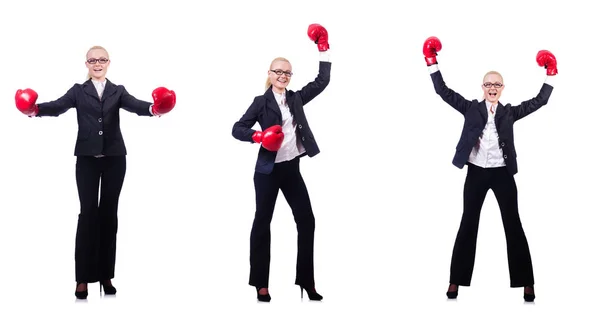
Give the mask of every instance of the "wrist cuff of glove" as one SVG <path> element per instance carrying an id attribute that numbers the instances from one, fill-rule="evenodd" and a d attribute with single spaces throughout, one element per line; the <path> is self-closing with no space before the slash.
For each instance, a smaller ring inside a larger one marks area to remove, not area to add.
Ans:
<path id="1" fill-rule="evenodd" d="M 27 115 L 30 117 L 34 117 L 38 116 L 39 110 L 39 109 L 36 103 L 29 111 L 29 113 Z"/>
<path id="2" fill-rule="evenodd" d="M 435 56 L 433 57 L 425 57 L 426 63 L 429 66 L 436 64 L 437 64 L 437 60 Z"/>
<path id="3" fill-rule="evenodd" d="M 437 64 L 433 64 L 433 65 L 428 66 L 429 73 L 432 74 L 438 71 L 439 71 L 439 69 Z"/>
<path id="4" fill-rule="evenodd" d="M 329 44 L 327 42 L 323 43 L 319 43 L 318 41 L 314 42 L 317 43 L 318 49 L 321 52 L 329 50 Z"/>
<path id="5" fill-rule="evenodd" d="M 252 138 L 253 142 L 257 143 L 261 143 L 262 136 L 262 132 L 258 131 L 256 131 L 252 134 Z"/>

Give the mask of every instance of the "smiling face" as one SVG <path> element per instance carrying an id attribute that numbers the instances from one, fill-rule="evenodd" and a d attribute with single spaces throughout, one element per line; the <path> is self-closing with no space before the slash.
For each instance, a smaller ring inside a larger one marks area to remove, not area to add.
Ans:
<path id="1" fill-rule="evenodd" d="M 291 79 L 292 73 L 292 69 L 291 65 L 289 61 L 283 60 L 276 60 L 272 62 L 272 63 L 268 72 L 269 81 L 274 91 L 278 93 L 283 93 L 288 85 Z"/>
<path id="2" fill-rule="evenodd" d="M 497 104 L 500 97 L 504 88 L 503 79 L 499 73 L 495 72 L 490 72 L 485 75 L 483 82 L 482 87 L 484 94 L 484 98 L 488 101 L 493 104 Z"/>
<path id="3" fill-rule="evenodd" d="M 93 47 L 87 52 L 86 57 L 86 66 L 88 69 L 88 75 L 89 77 L 99 81 L 104 81 L 110 62 L 109 57 L 107 52 L 104 48 L 98 47 Z"/>

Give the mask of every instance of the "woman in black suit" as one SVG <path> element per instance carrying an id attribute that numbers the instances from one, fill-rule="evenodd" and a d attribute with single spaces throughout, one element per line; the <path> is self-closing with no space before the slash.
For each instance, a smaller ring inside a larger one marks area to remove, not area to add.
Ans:
<path id="1" fill-rule="evenodd" d="M 531 302 L 535 299 L 533 268 L 528 243 L 519 217 L 517 199 L 517 189 L 514 176 L 517 172 L 516 152 L 514 143 L 513 124 L 517 121 L 546 105 L 553 90 L 553 82 L 557 73 L 556 60 L 553 54 L 545 50 L 539 51 L 536 58 L 538 65 L 547 68 L 547 77 L 537 96 L 518 105 L 504 104 L 499 102 L 504 86 L 501 74 L 492 70 L 485 74 L 481 88 L 484 94 L 482 101 L 466 99 L 446 86 L 438 67 L 436 57 L 441 48 L 441 42 L 435 37 L 430 37 L 424 42 L 423 50 L 436 93 L 447 103 L 462 114 L 465 120 L 462 132 L 453 161 L 454 166 L 461 168 L 468 164 L 468 169 L 464 187 L 464 208 L 459 230 L 457 234 L 451 261 L 450 283 L 446 297 L 453 299 L 457 297 L 459 285 L 469 286 L 473 272 L 476 248 L 476 242 L 480 213 L 487 192 L 491 189 L 494 193 L 500 209 L 506 237 L 511 288 L 524 287 L 524 301 Z"/>
<path id="2" fill-rule="evenodd" d="M 292 75 L 291 63 L 286 58 L 276 58 L 271 63 L 264 95 L 257 96 L 245 114 L 233 126 L 232 134 L 238 140 L 261 144 L 255 169 L 254 179 L 256 198 L 256 211 L 250 238 L 250 275 L 249 284 L 256 288 L 258 301 L 268 302 L 272 299 L 268 290 L 270 255 L 270 224 L 279 190 L 280 188 L 292 210 L 298 231 L 298 248 L 295 284 L 300 286 L 301 294 L 306 290 L 310 300 L 321 300 L 322 296 L 315 290 L 313 255 L 315 221 L 307 189 L 299 170 L 300 157 L 307 155 L 311 157 L 319 153 L 319 149 L 306 119 L 303 106 L 309 102 L 323 91 L 329 83 L 331 65 L 328 52 L 329 48 L 327 30 L 318 24 L 311 24 L 308 29 L 308 36 L 317 44 L 321 56 L 318 77 L 298 91 L 286 90 Z M 251 129 L 258 121 L 263 131 L 258 131 Z"/>
<path id="3" fill-rule="evenodd" d="M 110 62 L 109 55 L 103 47 L 93 46 L 86 54 L 86 65 L 88 69 L 88 80 L 82 84 L 76 84 L 62 97 L 54 101 L 36 104 L 37 93 L 31 89 L 18 90 L 15 97 L 17 108 L 29 117 L 59 116 L 72 108 L 76 108 L 79 128 L 75 147 L 76 165 L 76 179 L 81 207 L 77 226 L 75 256 L 76 276 L 76 289 L 75 294 L 78 299 L 87 299 L 87 284 L 99 281 L 101 290 L 110 295 L 116 293 L 116 289 L 112 284 L 115 266 L 118 202 L 126 171 L 126 150 L 119 123 L 119 112 L 121 108 L 142 116 L 160 116 L 172 110 L 176 101 L 175 93 L 163 87 L 155 89 L 152 95 L 154 103 L 139 100 L 129 94 L 122 85 L 116 85 L 105 78 Z M 99 188 L 101 192 L 99 203 L 98 198 Z"/>

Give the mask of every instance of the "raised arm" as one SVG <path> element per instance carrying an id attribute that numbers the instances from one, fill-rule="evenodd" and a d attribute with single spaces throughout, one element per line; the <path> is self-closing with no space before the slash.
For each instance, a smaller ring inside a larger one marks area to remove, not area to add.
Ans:
<path id="1" fill-rule="evenodd" d="M 550 52 L 546 50 L 542 50 L 537 53 L 536 60 L 539 66 L 546 68 L 547 76 L 546 80 L 537 96 L 532 99 L 523 102 L 511 109 L 515 121 L 520 119 L 532 113 L 540 108 L 547 103 L 553 90 L 553 86 L 556 79 L 557 71 L 557 62 L 555 56 Z"/>
<path id="2" fill-rule="evenodd" d="M 442 48 L 442 44 L 438 38 L 433 36 L 426 39 L 423 46 L 423 52 L 434 86 L 436 92 L 445 102 L 464 115 L 472 102 L 467 100 L 458 93 L 447 87 L 443 79 L 441 72 L 439 71 L 437 59 L 437 54 Z"/>
<path id="3" fill-rule="evenodd" d="M 307 33 L 310 39 L 316 43 L 317 45 L 320 56 L 318 76 L 311 82 L 298 91 L 302 100 L 303 105 L 305 105 L 321 93 L 328 85 L 330 81 L 330 76 L 331 64 L 329 51 L 328 34 L 327 30 L 319 24 L 310 24 Z"/>

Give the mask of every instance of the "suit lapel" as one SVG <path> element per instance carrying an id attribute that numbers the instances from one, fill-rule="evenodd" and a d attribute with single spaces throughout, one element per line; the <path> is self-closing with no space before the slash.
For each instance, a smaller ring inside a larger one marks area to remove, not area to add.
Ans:
<path id="1" fill-rule="evenodd" d="M 273 112 L 277 115 L 278 119 L 281 119 L 282 117 L 281 111 L 278 105 L 274 95 L 272 91 L 273 90 L 269 88 L 265 93 L 264 95 L 267 101 L 266 105 L 267 111 L 272 112 Z"/>
<path id="2" fill-rule="evenodd" d="M 106 82 L 103 94 L 102 95 L 101 101 L 105 101 L 107 98 L 116 93 L 117 89 L 116 90 L 116 85 L 107 79 L 106 78 Z"/>
<path id="3" fill-rule="evenodd" d="M 488 120 L 488 112 L 485 99 L 483 101 L 479 103 L 479 110 L 482 117 L 484 121 L 484 127 Z"/>
<path id="4" fill-rule="evenodd" d="M 93 84 L 90 78 L 83 84 L 83 91 L 87 94 L 93 97 L 98 100 L 99 100 L 99 97 L 94 85 Z"/>
<path id="5" fill-rule="evenodd" d="M 106 78 L 106 82 L 104 90 L 102 96 L 102 98 L 99 98 L 98 93 L 94 85 L 91 80 L 92 79 L 88 79 L 83 85 L 83 89 L 85 93 L 99 100 L 100 101 L 105 101 L 107 98 L 116 93 L 117 89 L 116 90 L 116 85 L 107 79 Z"/>
<path id="6" fill-rule="evenodd" d="M 496 121 L 498 121 L 503 117 L 507 114 L 506 109 L 501 103 L 498 103 L 496 110 Z"/>
<path id="7" fill-rule="evenodd" d="M 286 89 L 286 102 L 292 116 L 295 117 L 295 111 L 293 107 L 292 106 L 294 98 L 293 93 L 292 91 Z"/>

